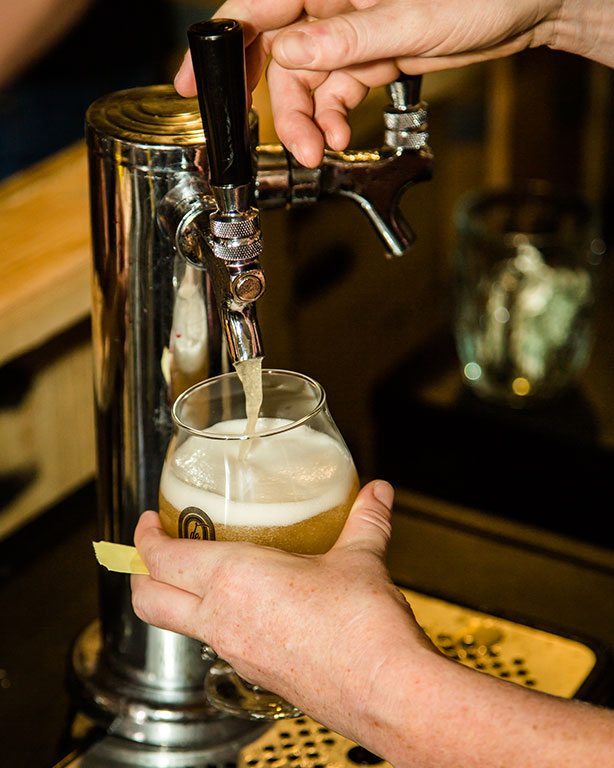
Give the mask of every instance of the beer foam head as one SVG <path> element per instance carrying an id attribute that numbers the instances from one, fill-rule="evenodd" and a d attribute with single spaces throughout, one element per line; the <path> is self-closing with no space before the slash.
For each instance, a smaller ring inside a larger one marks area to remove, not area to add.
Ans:
<path id="1" fill-rule="evenodd" d="M 179 447 L 165 464 L 161 482 L 161 493 L 178 511 L 193 505 L 203 509 L 214 522 L 230 525 L 285 526 L 305 520 L 344 502 L 355 477 L 354 465 L 344 447 L 328 435 L 303 425 L 260 439 L 250 439 L 250 449 L 242 459 L 238 454 L 243 441 L 214 439 L 191 435 Z M 230 435 L 243 435 L 247 421 L 242 419 L 222 422 L 207 430 Z M 257 432 L 269 431 L 288 424 L 285 420 L 260 418 L 257 425 Z"/>

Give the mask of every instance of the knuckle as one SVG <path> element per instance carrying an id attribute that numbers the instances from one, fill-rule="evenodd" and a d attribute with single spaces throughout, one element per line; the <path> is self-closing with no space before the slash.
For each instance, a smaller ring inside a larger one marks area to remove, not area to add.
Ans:
<path id="1" fill-rule="evenodd" d="M 164 558 L 161 545 L 157 543 L 148 548 L 146 554 L 146 561 L 150 576 L 156 580 L 159 580 L 162 573 Z"/>
<path id="2" fill-rule="evenodd" d="M 334 35 L 334 46 L 327 45 L 323 51 L 334 51 L 335 57 L 343 61 L 346 61 L 353 58 L 359 49 L 360 38 L 357 28 L 347 16 L 338 16 L 331 25 L 331 31 Z"/>
<path id="3" fill-rule="evenodd" d="M 207 628 L 205 633 L 208 640 L 219 655 L 228 660 L 234 660 L 242 658 L 244 646 L 245 623 L 253 624 L 253 617 L 249 607 L 257 602 L 251 593 L 251 585 L 253 581 L 253 559 L 247 550 L 238 557 L 222 557 L 208 573 L 209 586 L 203 600 L 203 605 L 207 618 Z"/>
<path id="4" fill-rule="evenodd" d="M 150 623 L 149 618 L 149 614 L 147 608 L 147 601 L 143 599 L 142 591 L 137 587 L 133 587 L 131 596 L 132 606 L 134 612 L 138 618 L 147 623 Z"/>
<path id="5" fill-rule="evenodd" d="M 384 533 L 390 533 L 392 529 L 390 514 L 388 509 L 382 507 L 372 510 L 372 522 L 381 529 Z"/>
<path id="6" fill-rule="evenodd" d="M 391 535 L 392 529 L 391 519 L 387 509 L 378 507 L 364 507 L 360 512 L 361 518 L 367 523 L 377 528 L 383 534 L 387 537 Z"/>
<path id="7" fill-rule="evenodd" d="M 244 552 L 237 557 L 223 557 L 218 560 L 211 571 L 211 583 L 220 597 L 220 601 L 224 603 L 241 601 L 249 588 L 251 581 L 250 574 L 251 570 L 250 566 L 251 558 L 248 552 Z"/>

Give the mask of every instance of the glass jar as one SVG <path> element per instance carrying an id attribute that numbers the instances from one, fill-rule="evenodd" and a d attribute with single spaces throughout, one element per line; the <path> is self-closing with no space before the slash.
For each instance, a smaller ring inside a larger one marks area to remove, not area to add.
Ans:
<path id="1" fill-rule="evenodd" d="M 532 183 L 521 189 L 485 190 L 470 193 L 461 199 L 454 212 L 457 241 L 455 265 L 455 339 L 464 381 L 475 394 L 490 401 L 521 407 L 550 400 L 574 385 L 589 360 L 592 343 L 592 312 L 595 301 L 595 269 L 606 249 L 598 234 L 595 213 L 591 205 L 579 196 L 561 194 L 544 184 Z"/>

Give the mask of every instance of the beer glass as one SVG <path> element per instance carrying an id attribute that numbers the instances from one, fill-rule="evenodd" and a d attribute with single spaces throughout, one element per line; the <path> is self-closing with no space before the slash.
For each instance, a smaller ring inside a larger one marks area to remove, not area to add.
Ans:
<path id="1" fill-rule="evenodd" d="M 357 473 L 350 453 L 329 412 L 324 391 L 318 383 L 303 374 L 279 370 L 258 370 L 256 382 L 263 384 L 256 403 L 257 420 L 249 429 L 246 406 L 253 398 L 236 373 L 224 374 L 193 386 L 178 397 L 173 408 L 175 431 L 165 459 L 160 485 L 160 518 L 165 531 L 173 537 L 233 541 L 246 541 L 303 554 L 320 554 L 331 548 L 340 533 L 359 488 Z M 245 682 L 227 663 L 213 655 L 214 662 L 205 677 L 205 691 L 210 702 L 224 712 L 253 719 L 277 719 L 302 715 L 298 709 L 271 692 Z M 213 652 L 205 645 L 203 659 Z"/>

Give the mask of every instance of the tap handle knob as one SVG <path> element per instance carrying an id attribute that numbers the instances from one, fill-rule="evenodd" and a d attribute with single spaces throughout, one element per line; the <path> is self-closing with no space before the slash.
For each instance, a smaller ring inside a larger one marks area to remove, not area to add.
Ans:
<path id="1" fill-rule="evenodd" d="M 242 25 L 234 19 L 211 19 L 191 25 L 187 32 L 196 81 L 200 111 L 206 136 L 211 182 L 216 187 L 235 187 L 249 184 L 252 180 L 252 163 L 250 143 L 243 35 Z"/>
<path id="2" fill-rule="evenodd" d="M 388 86 L 388 92 L 394 107 L 402 111 L 415 106 L 420 102 L 420 96 L 422 80 L 422 75 L 413 75 L 401 74 L 397 79 Z"/>

